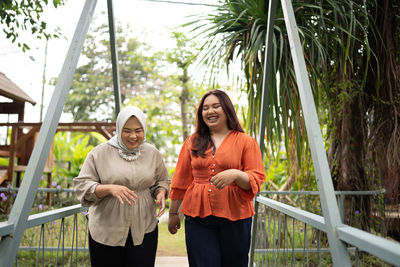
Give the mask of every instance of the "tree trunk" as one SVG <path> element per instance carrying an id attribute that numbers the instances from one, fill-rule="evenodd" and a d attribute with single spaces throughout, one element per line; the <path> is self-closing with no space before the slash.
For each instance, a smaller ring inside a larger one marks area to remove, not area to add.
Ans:
<path id="1" fill-rule="evenodd" d="M 372 162 L 371 166 L 376 168 L 375 174 L 380 185 L 386 190 L 384 202 L 386 207 L 391 207 L 398 211 L 400 204 L 400 94 L 400 71 L 399 52 L 400 46 L 399 37 L 399 33 L 400 20 L 397 15 L 400 11 L 398 1 L 381 1 L 371 13 L 375 14 L 375 22 L 381 35 L 381 39 L 372 43 L 374 51 L 376 51 L 378 60 L 376 69 L 380 71 L 380 77 L 375 73 L 371 73 L 370 83 L 372 88 L 378 84 L 380 88 L 371 93 L 373 112 L 371 112 L 371 136 L 369 146 L 374 153 L 370 153 L 370 157 Z M 385 222 L 388 235 L 400 241 L 399 218 L 385 218 Z M 375 169 L 371 168 L 371 172 Z"/>
<path id="2" fill-rule="evenodd" d="M 181 116 L 182 128 L 182 132 L 183 140 L 186 140 L 189 134 L 188 120 L 187 109 L 187 104 L 189 96 L 188 82 L 189 78 L 187 72 L 187 68 L 183 69 L 183 74 L 181 78 L 182 86 L 182 90 L 179 98 L 180 100 Z"/>

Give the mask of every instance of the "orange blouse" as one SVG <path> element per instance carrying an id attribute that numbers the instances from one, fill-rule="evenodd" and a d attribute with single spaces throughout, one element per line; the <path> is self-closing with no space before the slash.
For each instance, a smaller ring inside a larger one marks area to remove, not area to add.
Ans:
<path id="1" fill-rule="evenodd" d="M 186 215 L 203 218 L 210 215 L 226 218 L 233 221 L 248 218 L 255 214 L 252 200 L 260 190 L 260 186 L 265 180 L 265 172 L 259 147 L 256 140 L 244 133 L 235 131 L 231 131 L 226 137 L 213 155 L 211 148 L 206 151 L 204 159 L 202 156 L 194 157 L 191 153 L 191 137 L 187 138 L 181 149 L 176 168 L 171 185 L 171 189 L 169 197 L 173 200 L 179 200 L 183 199 L 182 212 Z M 219 190 L 210 182 L 211 176 L 228 169 L 237 169 L 243 171 L 248 174 L 250 182 L 251 189 L 247 190 L 242 189 L 235 182 Z"/>

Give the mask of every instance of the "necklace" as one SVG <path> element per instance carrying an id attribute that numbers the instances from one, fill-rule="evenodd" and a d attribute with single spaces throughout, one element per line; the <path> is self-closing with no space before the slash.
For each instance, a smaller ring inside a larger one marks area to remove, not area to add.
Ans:
<path id="1" fill-rule="evenodd" d="M 141 151 L 139 150 L 135 153 L 127 153 L 125 152 L 121 149 L 118 150 L 120 156 L 127 161 L 133 161 L 137 159 L 138 159 L 141 154 Z"/>

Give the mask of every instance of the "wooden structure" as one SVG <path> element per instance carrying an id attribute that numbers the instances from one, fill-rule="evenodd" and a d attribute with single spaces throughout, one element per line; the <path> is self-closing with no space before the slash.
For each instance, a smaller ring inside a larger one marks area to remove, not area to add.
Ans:
<path id="1" fill-rule="evenodd" d="M 21 173 L 25 171 L 27 166 L 42 123 L 24 123 L 24 115 L 25 101 L 35 105 L 35 101 L 31 98 L 20 88 L 10 80 L 7 76 L 0 72 L 0 95 L 10 100 L 0 103 L 0 114 L 18 114 L 18 122 L 13 123 L 7 122 L 0 122 L 0 129 L 3 128 L 8 135 L 11 128 L 11 137 L 9 143 L 7 136 L 5 144 L 0 144 L 0 157 L 5 157 L 9 159 L 9 166 L 0 166 L 0 186 L 13 185 L 14 174 L 16 174 L 15 186 L 19 187 L 20 183 Z M 115 123 L 111 122 L 104 123 L 100 122 L 76 122 L 72 123 L 59 123 L 56 131 L 83 132 L 98 132 L 108 139 L 112 137 L 115 131 Z M 51 187 L 51 175 L 54 159 L 53 154 L 51 149 L 46 163 L 44 168 L 44 172 L 48 178 L 48 187 Z"/>
<path id="2" fill-rule="evenodd" d="M 20 88 L 9 79 L 5 74 L 0 72 L 0 95 L 9 99 L 13 102 L 0 102 L 0 114 L 18 114 L 18 121 L 24 121 L 24 110 L 25 102 L 28 102 L 35 106 L 36 102 L 30 97 Z"/>
<path id="3" fill-rule="evenodd" d="M 29 102 L 30 104 L 35 105 L 36 103 L 33 99 L 26 94 L 23 90 L 10 80 L 5 74 L 0 72 L 0 96 L 3 96 L 5 98 L 0 104 L 0 114 L 6 114 L 8 115 L 13 114 L 17 114 L 17 122 L 22 122 L 24 119 L 25 102 Z M 5 145 L 0 148 L 0 156 L 9 158 L 10 155 L 7 142 L 8 142 L 8 135 L 5 139 Z M 8 175 L 7 167 L 0 167 L 0 186 Z M 10 132 L 8 125 L 5 129 L 6 136 Z M 23 132 L 13 133 L 21 137 L 22 133 Z"/>
<path id="4" fill-rule="evenodd" d="M 29 123 L 20 122 L 16 123 L 0 123 L 0 127 L 11 127 L 11 141 L 9 145 L 0 145 L 0 156 L 7 157 L 9 158 L 9 166 L 0 166 L 0 169 L 5 169 L 8 171 L 0 178 L 0 186 L 2 183 L 13 184 L 13 173 L 17 174 L 16 186 L 18 187 L 20 182 L 20 173 L 25 171 L 30 157 L 39 131 L 42 123 Z M 108 139 L 112 137 L 115 131 L 115 122 L 74 122 L 72 123 L 59 123 L 56 131 L 81 132 L 98 132 Z M 48 174 L 48 184 L 51 184 L 51 173 L 53 165 L 53 157 L 51 150 L 45 166 L 44 173 Z M 13 162 L 16 157 L 17 162 Z"/>

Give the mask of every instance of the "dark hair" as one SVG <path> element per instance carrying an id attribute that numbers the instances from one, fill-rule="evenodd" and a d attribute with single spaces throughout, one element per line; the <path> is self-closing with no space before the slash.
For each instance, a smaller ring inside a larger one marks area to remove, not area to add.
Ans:
<path id="1" fill-rule="evenodd" d="M 204 94 L 200 101 L 199 105 L 197 109 L 196 118 L 196 129 L 193 138 L 191 152 L 195 157 L 199 156 L 205 157 L 205 151 L 210 147 L 214 147 L 214 144 L 211 138 L 210 132 L 208 127 L 203 119 L 202 112 L 205 99 L 212 94 L 218 98 L 222 108 L 226 115 L 227 119 L 227 123 L 228 129 L 237 131 L 244 132 L 244 131 L 238 120 L 234 107 L 228 95 L 224 92 L 220 90 L 211 90 Z"/>

